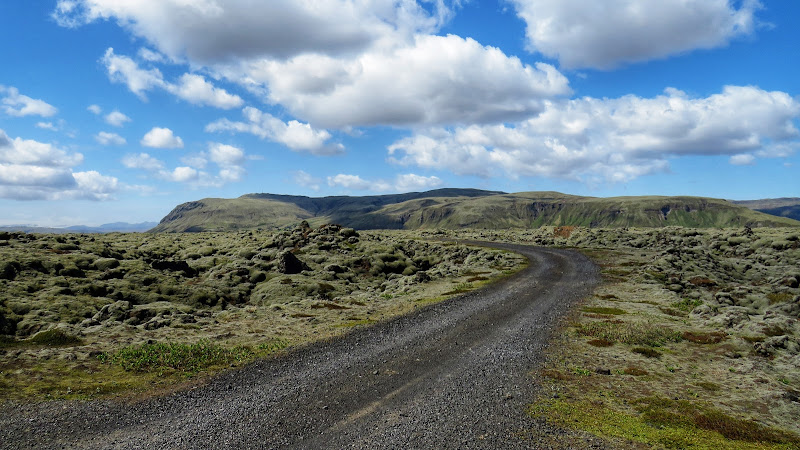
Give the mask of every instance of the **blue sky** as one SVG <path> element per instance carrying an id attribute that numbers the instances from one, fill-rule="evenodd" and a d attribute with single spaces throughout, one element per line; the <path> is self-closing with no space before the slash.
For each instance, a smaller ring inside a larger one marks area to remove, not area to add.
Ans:
<path id="1" fill-rule="evenodd" d="M 233 197 L 252 192 L 310 195 L 369 195 L 461 186 L 506 191 L 554 190 L 581 195 L 694 195 L 736 199 L 800 196 L 798 149 L 800 145 L 800 55 L 799 2 L 786 1 L 664 0 L 333 0 L 322 2 L 222 0 L 5 0 L 0 7 L 0 224 L 65 225 L 157 221 L 179 203 L 206 197 Z"/>

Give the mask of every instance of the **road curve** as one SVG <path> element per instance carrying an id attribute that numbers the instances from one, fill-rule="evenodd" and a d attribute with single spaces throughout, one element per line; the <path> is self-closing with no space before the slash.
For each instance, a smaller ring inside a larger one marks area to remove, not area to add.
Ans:
<path id="1" fill-rule="evenodd" d="M 545 434 L 555 432 L 525 415 L 525 408 L 532 400 L 536 387 L 530 374 L 542 360 L 542 350 L 554 328 L 573 302 L 589 294 L 600 279 L 596 267 L 585 257 L 572 251 L 486 243 L 491 246 L 520 252 L 531 260 L 530 266 L 512 277 L 481 290 L 422 309 L 409 315 L 349 334 L 342 338 L 311 346 L 216 377 L 207 386 L 133 404 L 110 401 L 76 402 L 52 402 L 30 405 L 8 404 L 0 407 L 0 448 L 403 448 L 538 448 Z"/>

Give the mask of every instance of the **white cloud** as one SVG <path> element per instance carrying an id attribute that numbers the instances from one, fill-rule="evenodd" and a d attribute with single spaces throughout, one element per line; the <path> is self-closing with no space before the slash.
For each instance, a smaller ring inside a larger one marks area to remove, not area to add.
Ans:
<path id="1" fill-rule="evenodd" d="M 342 187 L 349 190 L 385 190 L 383 189 L 374 189 L 377 187 L 386 187 L 382 184 L 376 187 L 376 184 L 363 179 L 359 175 L 338 174 L 336 175 L 327 177 L 327 182 L 330 187 Z"/>
<path id="2" fill-rule="evenodd" d="M 179 97 L 194 104 L 204 105 L 208 105 L 223 109 L 228 109 L 240 107 L 244 102 L 240 96 L 230 94 L 223 89 L 217 88 L 205 80 L 205 78 L 199 75 L 186 73 L 181 77 L 178 84 L 168 86 L 167 90 Z"/>
<path id="3" fill-rule="evenodd" d="M 38 122 L 36 125 L 37 128 L 44 129 L 52 131 L 58 131 L 59 129 L 56 125 L 51 122 Z"/>
<path id="4" fill-rule="evenodd" d="M 209 146 L 209 159 L 217 164 L 221 166 L 239 166 L 244 162 L 245 156 L 244 152 L 240 149 L 236 147 L 219 143 L 211 143 Z"/>
<path id="5" fill-rule="evenodd" d="M 242 110 L 247 122 L 234 122 L 227 119 L 221 119 L 206 126 L 205 132 L 219 132 L 226 131 L 252 134 L 264 139 L 282 144 L 295 151 L 306 151 L 316 155 L 329 155 L 338 154 L 344 152 L 344 146 L 338 143 L 328 143 L 332 136 L 328 131 L 313 129 L 310 125 L 293 120 L 286 123 L 271 115 L 252 107 L 247 107 Z"/>
<path id="6" fill-rule="evenodd" d="M 332 187 L 339 187 L 349 190 L 363 191 L 384 192 L 390 191 L 395 192 L 406 192 L 430 189 L 442 185 L 442 181 L 436 176 L 427 177 L 411 174 L 398 175 L 393 182 L 381 179 L 373 180 L 366 180 L 357 175 L 341 174 L 336 175 L 327 177 L 327 184 Z"/>
<path id="7" fill-rule="evenodd" d="M 413 42 L 380 47 L 352 58 L 336 59 L 326 55 L 312 54 L 301 55 L 287 61 L 256 61 L 245 66 L 243 79 L 268 85 L 270 102 L 282 104 L 295 115 L 319 126 L 343 128 L 348 126 L 437 124 L 502 122 L 530 117 L 542 111 L 542 100 L 569 93 L 568 80 L 552 66 L 540 62 L 532 66 L 524 64 L 517 58 L 505 55 L 500 49 L 482 45 L 472 39 L 455 36 L 420 36 L 415 37 Z"/>
<path id="8" fill-rule="evenodd" d="M 747 165 L 754 165 L 756 158 L 751 154 L 740 154 L 731 156 L 729 160 L 730 164 L 742 166 Z"/>
<path id="9" fill-rule="evenodd" d="M 319 191 L 322 180 L 313 176 L 310 174 L 302 170 L 299 170 L 292 172 L 292 179 L 294 183 L 300 186 L 309 188 L 315 191 Z"/>
<path id="10" fill-rule="evenodd" d="M 32 115 L 37 115 L 43 117 L 50 117 L 56 114 L 58 109 L 40 99 L 35 99 L 19 93 L 17 88 L 0 85 L 0 96 L 1 94 L 0 104 L 4 112 L 10 116 L 21 117 Z"/>
<path id="11" fill-rule="evenodd" d="M 395 182 L 395 189 L 401 192 L 424 191 L 433 188 L 438 187 L 442 185 L 442 180 L 435 176 L 427 177 L 421 176 L 414 174 L 404 174 L 398 176 Z"/>
<path id="12" fill-rule="evenodd" d="M 88 105 L 87 110 L 90 112 L 96 115 L 98 115 L 102 113 L 102 109 L 99 105 L 93 104 L 89 106 Z"/>
<path id="13" fill-rule="evenodd" d="M 130 154 L 123 157 L 122 162 L 125 167 L 133 169 L 141 169 L 149 171 L 158 171 L 164 169 L 164 163 L 156 158 L 146 153 L 140 153 L 138 154 Z"/>
<path id="14" fill-rule="evenodd" d="M 126 123 L 132 121 L 129 117 L 122 113 L 117 110 L 115 110 L 104 117 L 105 122 L 113 126 L 118 127 L 122 127 Z"/>
<path id="15" fill-rule="evenodd" d="M 670 89 L 655 98 L 643 98 L 631 95 L 615 99 L 584 98 L 549 103 L 546 111 L 539 116 L 514 125 L 467 126 L 453 129 L 433 128 L 400 140 L 389 146 L 390 160 L 398 164 L 449 170 L 458 174 L 488 177 L 503 174 L 513 177 L 539 176 L 598 182 L 623 182 L 648 174 L 666 170 L 669 166 L 667 158 L 688 155 L 735 155 L 797 145 L 799 133 L 793 122 L 800 116 L 800 103 L 783 92 L 769 92 L 753 87 L 728 86 L 720 93 L 704 98 L 691 98 L 681 91 Z"/>
<path id="16" fill-rule="evenodd" d="M 127 143 L 126 139 L 119 135 L 115 133 L 105 132 L 100 132 L 95 136 L 95 140 L 102 145 L 118 145 L 116 146 L 123 145 Z"/>
<path id="17" fill-rule="evenodd" d="M 83 161 L 83 157 L 80 153 L 71 154 L 50 144 L 31 140 L 25 140 L 18 137 L 12 140 L 0 129 L 0 198 L 20 200 L 56 200 L 75 199 L 106 200 L 111 198 L 118 187 L 117 178 L 104 176 L 95 171 L 83 172 L 73 172 L 72 168 Z"/>
<path id="18" fill-rule="evenodd" d="M 166 58 L 161 54 L 157 52 L 151 50 L 147 48 L 142 48 L 138 51 L 137 56 L 142 60 L 154 63 L 161 63 L 166 62 Z"/>
<path id="19" fill-rule="evenodd" d="M 32 166 L 68 168 L 79 164 L 83 162 L 83 155 L 79 153 L 71 154 L 48 143 L 44 143 L 33 140 L 25 140 L 18 137 L 12 140 L 0 129 L 0 164 L 28 165 Z"/>
<path id="20" fill-rule="evenodd" d="M 183 148 L 184 144 L 181 138 L 174 135 L 172 129 L 166 128 L 154 127 L 144 136 L 140 142 L 144 147 L 159 148 Z"/>
<path id="21" fill-rule="evenodd" d="M 231 0 L 227 1 L 143 0 L 138 2 L 103 0 L 79 0 L 75 6 L 54 12 L 72 24 L 110 18 L 137 36 L 143 37 L 173 62 L 186 62 L 198 71 L 234 82 L 274 104 L 279 104 L 299 120 L 317 128 L 340 128 L 376 125 L 405 126 L 492 123 L 521 120 L 542 111 L 542 100 L 570 93 L 568 80 L 555 68 L 544 63 L 526 64 L 495 47 L 485 46 L 468 37 L 431 35 L 452 16 L 452 5 L 459 5 L 461 0 L 333 0 L 318 2 Z M 149 89 L 164 89 L 188 101 L 225 108 L 241 107 L 241 98 L 211 85 L 202 75 L 186 74 L 177 83 L 169 83 L 157 69 L 143 69 L 126 56 L 116 56 L 110 48 L 104 59 L 111 78 L 127 84 L 132 91 L 142 96 Z M 142 51 L 139 58 L 151 62 L 162 62 Z"/>
<path id="22" fill-rule="evenodd" d="M 190 167 L 180 166 L 182 167 L 177 167 L 171 172 L 167 173 L 167 177 L 170 181 L 181 182 L 188 182 L 196 180 L 198 177 L 198 171 Z"/>
<path id="23" fill-rule="evenodd" d="M 187 73 L 181 76 L 177 84 L 167 82 L 160 71 L 156 68 L 150 69 L 142 69 L 137 62 L 129 57 L 115 54 L 113 48 L 109 48 L 101 60 L 106 67 L 108 75 L 112 81 L 125 84 L 129 90 L 142 99 L 146 99 L 146 92 L 157 88 L 164 90 L 182 99 L 194 104 L 212 106 L 224 109 L 228 109 L 241 106 L 244 102 L 241 98 L 211 84 L 201 75 Z"/>
<path id="24" fill-rule="evenodd" d="M 756 0 L 744 0 L 740 8 L 735 8 L 730 0 L 664 0 L 645 2 L 638 0 L 613 0 L 595 1 L 573 0 L 511 0 L 520 16 L 527 24 L 526 34 L 531 49 L 560 61 L 563 66 L 570 68 L 586 67 L 609 69 L 623 63 L 652 60 L 697 49 L 708 49 L 723 46 L 738 36 L 751 33 L 755 25 L 755 11 L 761 7 Z"/>
<path id="25" fill-rule="evenodd" d="M 209 143 L 209 152 L 184 157 L 180 160 L 187 165 L 176 167 L 171 170 L 166 169 L 164 162 L 146 153 L 128 154 L 121 160 L 124 166 L 131 169 L 139 169 L 150 173 L 154 178 L 174 182 L 185 183 L 195 187 L 220 187 L 228 183 L 241 181 L 246 172 L 243 165 L 247 157 L 244 151 L 236 147 L 219 143 Z M 216 175 L 204 171 L 209 161 L 213 162 L 219 169 Z"/>
<path id="26" fill-rule="evenodd" d="M 85 172 L 77 172 L 73 174 L 77 184 L 76 192 L 82 192 L 83 198 L 94 200 L 106 200 L 112 198 L 113 194 L 119 189 L 119 181 L 114 177 L 104 176 L 95 171 L 87 171 Z"/>
<path id="27" fill-rule="evenodd" d="M 59 0 L 52 16 L 63 26 L 74 27 L 97 20 L 116 20 L 119 25 L 151 43 L 161 52 L 175 60 L 187 59 L 204 64 L 224 62 L 234 59 L 265 58 L 281 59 L 307 53 L 343 54 L 360 51 L 391 35 L 409 36 L 418 33 L 434 32 L 449 16 L 448 2 L 440 0 L 430 2 L 432 14 L 414 0 L 331 0 L 323 2 L 312 2 L 289 0 L 273 0 L 266 2 L 254 2 L 250 0 L 228 0 L 224 2 L 209 0 L 144 0 L 130 1 L 108 0 Z"/>
<path id="28" fill-rule="evenodd" d="M 162 73 L 157 69 L 142 70 L 135 61 L 128 57 L 115 54 L 113 48 L 108 48 L 101 61 L 105 66 L 109 77 L 112 81 L 125 84 L 129 90 L 138 96 L 142 99 L 146 99 L 145 93 L 150 90 L 157 87 L 164 88 L 166 84 L 163 79 Z"/>

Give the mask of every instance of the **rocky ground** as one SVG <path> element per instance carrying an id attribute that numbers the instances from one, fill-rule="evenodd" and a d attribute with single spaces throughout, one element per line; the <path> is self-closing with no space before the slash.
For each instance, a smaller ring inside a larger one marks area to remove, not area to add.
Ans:
<path id="1" fill-rule="evenodd" d="M 238 365 L 283 348 L 325 338 L 411 310 L 426 303 L 467 291 L 517 268 L 524 259 L 519 255 L 467 246 L 414 240 L 394 233 L 361 233 L 331 224 L 314 229 L 304 224 L 294 229 L 280 232 L 165 234 L 52 235 L 13 233 L 0 233 L 0 398 L 69 398 L 111 394 L 135 388 L 141 390 L 233 364 Z M 194 358 L 191 363 L 179 361 Z"/>

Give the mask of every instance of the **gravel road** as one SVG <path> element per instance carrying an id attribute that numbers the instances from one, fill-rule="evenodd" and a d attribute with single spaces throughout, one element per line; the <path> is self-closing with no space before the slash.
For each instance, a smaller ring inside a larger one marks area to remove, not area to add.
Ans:
<path id="1" fill-rule="evenodd" d="M 537 448 L 553 446 L 564 432 L 532 419 L 524 413 L 537 388 L 531 373 L 542 361 L 542 351 L 552 331 L 573 302 L 589 294 L 600 279 L 596 267 L 584 256 L 570 251 L 509 245 L 486 244 L 523 253 L 532 261 L 528 268 L 514 276 L 479 291 L 421 309 L 415 313 L 327 342 L 317 344 L 216 377 L 205 386 L 132 404 L 114 401 L 64 402 L 0 405 L 0 448 L 288 448 Z"/>

